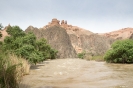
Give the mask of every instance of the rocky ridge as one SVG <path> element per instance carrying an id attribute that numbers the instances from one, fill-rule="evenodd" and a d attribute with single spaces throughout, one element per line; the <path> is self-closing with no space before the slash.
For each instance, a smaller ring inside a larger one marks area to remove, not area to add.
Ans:
<path id="1" fill-rule="evenodd" d="M 52 37 L 54 40 L 54 41 L 49 38 L 45 32 L 46 31 L 51 31 L 55 36 L 56 31 L 59 31 L 56 29 L 60 29 L 60 28 L 68 34 L 70 39 L 70 42 L 73 47 L 77 53 L 80 53 L 84 51 L 87 53 L 91 53 L 93 55 L 100 55 L 105 53 L 109 48 L 111 43 L 112 43 L 113 39 L 107 38 L 104 36 L 99 35 L 84 29 L 76 26 L 69 25 L 67 22 L 67 21 L 62 20 L 61 22 L 55 18 L 53 19 L 52 20 L 52 21 L 47 24 L 49 25 L 47 25 L 42 28 L 38 29 L 31 26 L 29 26 L 26 30 L 26 32 L 29 31 L 29 30 L 34 32 L 37 37 L 38 38 L 42 38 L 42 37 L 47 39 L 49 42 L 53 41 L 53 42 L 49 44 L 51 44 L 59 40 L 57 39 L 59 38 L 54 39 L 56 37 Z M 62 37 L 65 35 L 59 34 L 58 36 L 62 35 Z M 56 47 L 57 51 L 59 48 L 57 49 Z M 52 31 L 51 29 L 52 27 Z"/>
<path id="2" fill-rule="evenodd" d="M 125 28 L 115 31 L 114 31 L 107 33 L 100 34 L 98 35 L 102 35 L 109 38 L 118 39 L 129 39 L 130 37 L 133 33 L 133 28 Z"/>

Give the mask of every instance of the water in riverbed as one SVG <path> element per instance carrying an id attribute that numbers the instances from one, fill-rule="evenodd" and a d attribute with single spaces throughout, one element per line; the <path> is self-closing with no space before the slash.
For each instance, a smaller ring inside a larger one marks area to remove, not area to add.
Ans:
<path id="1" fill-rule="evenodd" d="M 46 61 L 43 63 L 36 66 L 31 67 L 30 75 L 25 76 L 23 79 L 22 83 L 26 85 L 30 86 L 30 88 L 133 88 L 133 64 L 108 64 L 105 62 L 88 61 L 80 59 L 55 59 L 57 60 Z M 27 88 L 29 88 L 28 86 Z"/>

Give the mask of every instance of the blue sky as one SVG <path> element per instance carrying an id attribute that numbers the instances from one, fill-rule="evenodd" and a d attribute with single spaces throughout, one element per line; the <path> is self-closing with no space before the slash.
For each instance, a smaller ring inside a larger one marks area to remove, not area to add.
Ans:
<path id="1" fill-rule="evenodd" d="M 11 25 L 17 25 L 21 27 L 24 31 L 28 26 L 32 25 L 39 28 L 44 26 L 48 24 L 48 22 L 50 22 L 52 18 L 56 18 L 59 20 L 67 20 L 68 24 L 71 24 L 75 26 L 79 26 L 80 27 L 91 31 L 97 33 L 101 33 L 108 32 L 116 30 L 123 28 L 129 27 L 133 27 L 133 0 L 0 0 L 0 23 L 4 24 L 3 25 L 3 26 L 7 26 L 10 22 Z"/>

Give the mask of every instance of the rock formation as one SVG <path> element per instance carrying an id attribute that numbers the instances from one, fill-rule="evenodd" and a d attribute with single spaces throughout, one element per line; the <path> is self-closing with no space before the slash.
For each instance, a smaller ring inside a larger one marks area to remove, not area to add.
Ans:
<path id="1" fill-rule="evenodd" d="M 67 21 L 63 20 L 62 20 L 60 24 L 60 21 L 55 18 L 53 19 L 52 20 L 52 21 L 47 24 L 47 25 L 40 29 L 44 30 L 48 28 L 56 25 L 57 26 L 59 26 L 63 28 L 69 33 L 72 34 L 70 33 L 74 34 L 72 33 L 77 34 L 78 31 L 80 33 L 81 31 L 81 34 L 85 34 L 89 35 L 93 33 L 89 31 L 82 28 L 80 28 L 76 26 L 68 25 Z"/>
<path id="2" fill-rule="evenodd" d="M 37 39 L 40 39 L 41 37 L 41 33 L 38 28 L 31 26 L 30 26 L 24 31 L 27 32 L 32 32 L 36 35 Z"/>
<path id="3" fill-rule="evenodd" d="M 53 19 L 52 20 L 52 21 L 50 25 L 54 26 L 55 25 L 61 25 L 59 23 L 60 21 L 55 18 Z"/>
<path id="4" fill-rule="evenodd" d="M 55 18 L 53 18 L 51 22 L 47 23 L 49 24 L 45 26 L 41 29 L 45 29 L 48 28 L 52 26 L 60 26 L 60 21 Z"/>
<path id="5" fill-rule="evenodd" d="M 67 33 L 65 29 L 59 26 L 53 25 L 55 26 L 52 26 L 44 30 L 40 29 L 41 30 L 35 29 L 31 29 L 34 27 L 28 27 L 25 32 L 29 32 L 31 31 L 36 35 L 38 39 L 43 38 L 45 38 L 47 41 L 51 46 L 53 48 L 57 50 L 58 50 L 58 58 L 75 58 L 76 56 L 76 52 L 71 43 L 71 41 L 68 34 Z"/>
<path id="6" fill-rule="evenodd" d="M 85 53 L 90 53 L 92 55 L 102 55 L 109 49 L 111 44 L 113 43 L 114 39 L 103 37 L 105 36 L 101 36 L 97 34 L 86 35 L 84 34 L 77 36 L 73 34 L 69 34 L 72 44 L 75 49 L 77 53 L 81 53 L 83 51 L 87 52 Z"/>
<path id="7" fill-rule="evenodd" d="M 34 28 L 32 27 L 30 27 L 26 29 L 26 32 L 31 31 L 33 31 L 37 37 L 38 38 L 46 38 L 49 44 L 54 48 L 58 50 L 59 50 L 60 55 L 58 55 L 62 58 L 66 57 L 71 57 L 75 56 L 75 51 L 78 53 L 80 53 L 84 51 L 86 51 L 86 53 L 91 53 L 93 55 L 99 55 L 103 54 L 108 50 L 110 46 L 113 41 L 113 39 L 107 38 L 104 36 L 100 36 L 102 35 L 95 34 L 89 31 L 82 28 L 80 28 L 76 26 L 68 25 L 67 21 L 63 20 L 59 23 L 60 21 L 54 18 L 52 21 L 48 23 L 49 24 L 43 27 L 43 28 L 31 30 Z M 74 47 L 75 50 L 73 50 Z M 69 55 L 70 53 L 70 56 Z"/>

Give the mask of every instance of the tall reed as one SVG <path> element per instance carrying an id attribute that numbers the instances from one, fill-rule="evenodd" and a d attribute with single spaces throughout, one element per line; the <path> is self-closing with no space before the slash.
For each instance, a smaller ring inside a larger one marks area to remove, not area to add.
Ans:
<path id="1" fill-rule="evenodd" d="M 1 88 L 19 88 L 19 86 L 18 86 L 23 76 L 24 75 L 29 73 L 29 71 L 30 65 L 27 63 L 29 62 L 24 59 L 16 56 L 12 54 L 9 54 L 5 56 L 3 55 L 4 56 L 0 56 L 0 84 Z"/>

